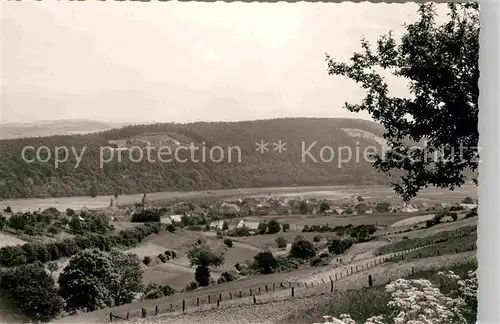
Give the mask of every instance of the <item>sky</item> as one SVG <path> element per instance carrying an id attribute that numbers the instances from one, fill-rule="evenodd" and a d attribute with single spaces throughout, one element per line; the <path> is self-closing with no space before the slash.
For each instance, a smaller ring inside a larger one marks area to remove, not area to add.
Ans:
<path id="1" fill-rule="evenodd" d="M 359 48 L 362 35 L 372 42 L 390 30 L 400 36 L 403 23 L 417 19 L 416 4 L 332 3 L 272 3 L 121 2 L 54 2 L 37 2 L 4 2 L 0 3 L 2 30 L 1 74 L 2 87 L 0 117 L 3 123 L 43 120 L 80 118 L 119 122 L 174 122 L 250 120 L 283 117 L 344 117 L 369 119 L 369 115 L 349 113 L 343 106 L 345 102 L 356 103 L 363 99 L 364 93 L 354 82 L 338 76 L 328 76 L 325 53 L 339 60 L 346 60 Z M 403 80 L 395 80 L 391 92 L 404 93 L 407 85 Z"/>

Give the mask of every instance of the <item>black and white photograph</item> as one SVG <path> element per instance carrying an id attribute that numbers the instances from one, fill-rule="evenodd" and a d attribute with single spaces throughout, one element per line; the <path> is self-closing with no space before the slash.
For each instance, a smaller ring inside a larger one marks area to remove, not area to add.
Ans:
<path id="1" fill-rule="evenodd" d="M 0 206 L 0 323 L 274 324 L 478 324 L 478 232 L 480 168 L 482 152 L 479 140 L 480 10 L 479 2 L 406 3 L 220 2 L 49 1 L 2 1 L 1 7 Z"/>

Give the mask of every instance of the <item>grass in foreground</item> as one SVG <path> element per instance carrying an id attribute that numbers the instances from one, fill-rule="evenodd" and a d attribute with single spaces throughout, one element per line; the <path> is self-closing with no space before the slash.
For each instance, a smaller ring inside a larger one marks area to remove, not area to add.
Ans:
<path id="1" fill-rule="evenodd" d="M 363 323 L 370 317 L 374 315 L 387 315 L 390 311 L 387 305 L 390 300 L 390 295 L 385 290 L 385 285 L 371 287 L 357 290 L 341 291 L 335 296 L 333 301 L 329 301 L 302 312 L 292 314 L 279 323 L 285 324 L 324 323 L 323 315 L 330 315 L 338 318 L 342 314 L 350 314 L 352 319 L 359 323 Z M 469 270 L 475 270 L 477 267 L 477 262 L 469 262 L 448 267 L 443 267 L 420 272 L 409 276 L 408 279 L 426 279 L 432 282 L 445 294 L 456 288 L 437 274 L 439 271 L 450 270 L 461 277 L 466 277 Z M 476 313 L 473 317 L 467 319 L 471 324 L 476 322 Z"/>

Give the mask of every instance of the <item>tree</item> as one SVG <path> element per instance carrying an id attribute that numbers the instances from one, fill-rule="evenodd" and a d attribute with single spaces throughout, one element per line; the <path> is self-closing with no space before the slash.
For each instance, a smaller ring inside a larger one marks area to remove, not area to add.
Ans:
<path id="1" fill-rule="evenodd" d="M 275 268 L 277 267 L 278 263 L 271 251 L 263 251 L 254 256 L 254 267 L 258 269 L 259 269 L 260 273 L 264 274 L 268 274 L 273 273 Z"/>
<path id="2" fill-rule="evenodd" d="M 399 181 L 392 183 L 395 192 L 405 200 L 415 197 L 421 188 L 431 185 L 452 190 L 465 183 L 467 174 L 477 169 L 478 163 L 477 147 L 478 141 L 478 86 L 479 70 L 478 66 L 479 50 L 479 3 L 473 2 L 465 4 L 448 3 L 448 21 L 441 26 L 436 23 L 435 5 L 427 3 L 419 6 L 420 19 L 414 23 L 405 25 L 406 31 L 398 45 L 391 32 L 380 37 L 374 50 L 365 39 L 361 39 L 362 52 L 353 54 L 349 63 L 337 62 L 327 54 L 328 73 L 349 78 L 365 89 L 367 94 L 360 104 L 346 104 L 346 109 L 352 112 L 368 112 L 374 120 L 386 128 L 384 136 L 391 150 L 382 156 L 375 155 L 373 164 L 376 169 L 388 173 L 396 168 L 401 174 Z M 378 69 L 408 81 L 409 97 L 403 98 L 391 96 L 388 84 Z"/>
<path id="3" fill-rule="evenodd" d="M 267 228 L 267 232 L 270 234 L 274 234 L 280 232 L 281 228 L 280 224 L 277 220 L 273 219 L 268 223 Z"/>
<path id="4" fill-rule="evenodd" d="M 258 225 L 257 233 L 260 234 L 265 234 L 267 230 L 268 226 L 267 222 L 260 222 Z"/>
<path id="5" fill-rule="evenodd" d="M 188 251 L 188 259 L 190 260 L 191 266 L 197 266 L 195 273 L 195 280 L 198 282 L 199 286 L 208 286 L 210 281 L 210 266 L 218 267 L 224 262 L 224 258 L 222 254 L 218 254 L 212 251 L 208 246 L 204 245 L 197 245 Z"/>
<path id="6" fill-rule="evenodd" d="M 0 230 L 1 230 L 6 226 L 8 222 L 5 216 L 4 216 L 0 214 Z"/>
<path id="7" fill-rule="evenodd" d="M 79 216 L 73 216 L 70 221 L 69 224 L 70 229 L 75 233 L 78 234 L 83 234 L 84 232 L 84 227 L 81 220 L 77 217 Z"/>
<path id="8" fill-rule="evenodd" d="M 383 213 L 385 212 L 389 212 L 391 207 L 391 204 L 387 202 L 380 202 L 376 204 L 376 208 L 375 208 L 377 212 Z"/>
<path id="9" fill-rule="evenodd" d="M 283 249 L 287 247 L 287 242 L 285 238 L 281 236 L 277 238 L 276 237 L 275 242 L 276 242 L 279 249 Z"/>
<path id="10" fill-rule="evenodd" d="M 2 274 L 0 284 L 3 292 L 10 297 L 10 298 L 23 313 L 32 319 L 39 321 L 47 321 L 55 317 L 62 311 L 64 302 L 58 294 L 53 278 L 47 274 L 42 264 L 39 262 L 6 270 Z"/>
<path id="11" fill-rule="evenodd" d="M 470 197 L 468 196 L 464 198 L 462 202 L 462 203 L 467 204 L 474 204 L 474 200 Z"/>
<path id="12" fill-rule="evenodd" d="M 59 269 L 58 263 L 56 262 L 50 262 L 47 264 L 47 268 L 50 272 L 51 278 L 53 274 L 53 273 Z"/>
<path id="13" fill-rule="evenodd" d="M 70 311 L 80 309 L 86 309 L 91 311 L 106 307 L 110 307 L 123 304 L 132 301 L 136 293 L 142 291 L 142 273 L 138 259 L 131 255 L 126 255 L 116 249 L 109 252 L 105 252 L 94 249 L 89 249 L 81 252 L 72 257 L 68 265 L 64 269 L 59 278 L 60 294 L 66 299 L 66 308 Z"/>
<path id="14" fill-rule="evenodd" d="M 289 254 L 290 257 L 293 257 L 301 259 L 309 259 L 315 256 L 316 252 L 312 243 L 302 238 L 301 238 L 297 240 L 292 244 Z"/>
<path id="15" fill-rule="evenodd" d="M 229 229 L 229 225 L 227 221 L 224 221 L 223 223 L 222 230 L 228 230 Z"/>
<path id="16" fill-rule="evenodd" d="M 299 204 L 299 210 L 300 214 L 307 214 L 309 209 L 308 210 L 308 206 L 306 202 L 305 201 L 301 201 Z"/>
<path id="17" fill-rule="evenodd" d="M 227 238 L 225 240 L 224 238 L 224 243 L 228 248 L 229 246 L 229 248 L 233 246 L 233 241 L 231 239 Z"/>

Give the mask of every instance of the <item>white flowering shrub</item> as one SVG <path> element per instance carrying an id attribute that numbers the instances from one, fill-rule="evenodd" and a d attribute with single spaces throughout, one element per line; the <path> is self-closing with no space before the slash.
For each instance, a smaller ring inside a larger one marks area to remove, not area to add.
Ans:
<path id="1" fill-rule="evenodd" d="M 442 292 L 433 283 L 428 280 L 422 279 L 398 279 L 386 285 L 385 289 L 390 295 L 390 300 L 386 306 L 391 310 L 388 315 L 384 316 L 378 315 L 367 319 L 364 324 L 467 324 L 467 318 L 477 313 L 477 287 L 478 285 L 476 273 L 472 271 L 468 273 L 468 278 L 462 279 L 451 271 L 447 272 L 439 272 L 438 275 L 448 282 L 448 287 L 452 287 L 447 295 Z M 325 321 L 321 324 L 358 324 L 347 314 L 342 314 L 339 319 L 329 316 L 324 317 Z"/>

